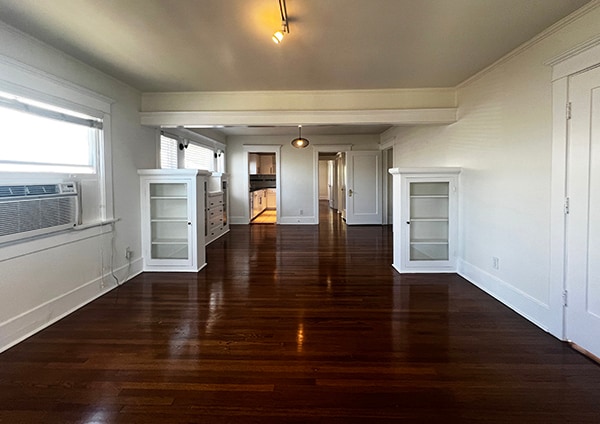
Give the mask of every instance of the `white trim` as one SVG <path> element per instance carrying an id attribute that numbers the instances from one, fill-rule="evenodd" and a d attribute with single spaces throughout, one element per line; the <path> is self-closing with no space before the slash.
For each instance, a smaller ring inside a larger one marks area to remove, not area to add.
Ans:
<path id="1" fill-rule="evenodd" d="M 391 168 L 388 172 L 393 175 L 406 174 L 436 174 L 436 176 L 451 176 L 456 175 L 461 173 L 462 169 L 461 167 L 404 167 L 400 168 Z"/>
<path id="2" fill-rule="evenodd" d="M 99 236 L 113 231 L 113 224 L 116 220 L 112 220 L 105 223 L 95 223 L 96 225 L 83 228 L 77 231 L 75 228 L 52 234 L 19 241 L 14 243 L 7 243 L 0 246 L 0 262 L 6 261 L 35 253 L 52 249 L 65 245 L 78 242 L 90 238 Z"/>
<path id="3" fill-rule="evenodd" d="M 455 87 L 457 90 L 465 87 L 478 80 L 499 66 L 509 61 L 520 54 L 536 45 L 540 42 L 573 23 L 575 21 L 586 15 L 594 9 L 600 6 L 600 0 L 593 0 L 588 3 L 577 10 L 546 29 L 539 34 L 528 41 L 522 44 L 504 56 L 459 84 Z"/>
<path id="4" fill-rule="evenodd" d="M 72 290 L 33 308 L 0 324 L 0 352 L 4 351 L 26 339 L 36 333 L 46 328 L 89 303 L 118 287 L 110 272 L 109 272 Z M 140 258 L 132 262 L 131 266 L 127 264 L 113 271 L 112 273 L 124 271 L 129 268 L 131 273 L 125 281 L 119 283 L 119 286 L 142 272 L 142 259 Z M 109 281 L 115 284 L 108 287 L 104 284 Z M 58 311 L 62 312 L 57 316 L 52 316 Z"/>
<path id="5" fill-rule="evenodd" d="M 307 111 L 303 110 L 291 111 L 226 111 L 144 112 L 140 113 L 142 125 L 171 127 L 186 126 L 210 125 L 214 126 L 221 125 L 227 126 L 236 125 L 265 125 L 288 126 L 306 125 L 375 124 L 405 125 L 410 124 L 449 124 L 457 122 L 457 108 L 433 108 L 429 109 L 342 110 L 321 110 Z"/>
<path id="6" fill-rule="evenodd" d="M 554 81 L 582 71 L 588 68 L 599 65 L 597 59 L 600 55 L 600 35 L 580 44 L 565 52 L 547 61 L 544 65 L 552 66 L 552 80 Z"/>
<path id="7" fill-rule="evenodd" d="M 146 112 L 169 111 L 242 111 L 249 110 L 260 111 L 285 109 L 289 105 L 293 105 L 295 110 L 311 110 L 317 107 L 323 110 L 398 109 L 452 108 L 457 106 L 457 93 L 453 87 L 443 87 L 439 88 L 389 89 L 318 90 L 278 90 L 230 91 L 148 92 L 142 94 L 142 111 Z"/>
<path id="8" fill-rule="evenodd" d="M 318 216 L 297 215 L 299 216 L 289 216 L 283 217 L 279 219 L 278 224 L 285 225 L 313 225 L 318 224 Z"/>
<path id="9" fill-rule="evenodd" d="M 331 144 L 329 145 L 313 145 L 313 193 L 312 197 L 313 201 L 313 211 L 312 224 L 319 224 L 319 152 L 332 153 L 346 152 L 352 150 L 352 144 L 347 144 L 341 145 Z M 296 224 L 305 221 L 306 216 L 302 216 L 300 217 L 290 217 L 290 219 L 294 220 Z"/>
<path id="10" fill-rule="evenodd" d="M 545 331 L 549 331 L 546 324 L 550 321 L 552 313 L 549 306 L 531 296 L 508 283 L 465 261 L 459 258 L 457 262 L 459 275 L 467 280 L 471 283 L 527 319 Z"/>
<path id="11" fill-rule="evenodd" d="M 92 116 L 98 117 L 98 111 L 109 114 L 111 105 L 116 101 L 110 98 L 97 93 L 15 60 L 0 54 L 0 89 L 15 94 L 59 106 L 65 106 L 70 109 L 83 112 Z"/>
<path id="12" fill-rule="evenodd" d="M 555 336 L 563 340 L 566 338 L 565 309 L 563 302 L 563 293 L 566 289 L 566 221 L 564 211 L 564 204 L 567 191 L 567 157 L 568 139 L 567 106 L 569 91 L 568 81 L 570 76 L 600 64 L 600 36 L 579 44 L 550 60 L 546 64 L 551 65 L 553 78 L 552 89 L 552 152 L 550 230 L 550 263 L 549 306 L 551 313 L 547 320 L 548 331 Z M 598 6 L 599 2 L 593 1 L 594 6 Z"/>
<path id="13" fill-rule="evenodd" d="M 186 128 L 164 128 L 160 130 L 166 134 L 174 137 L 179 137 L 188 139 L 195 142 L 195 143 L 212 149 L 213 150 L 219 149 L 225 151 L 226 151 L 226 145 L 215 139 L 206 135 L 195 132 Z"/>

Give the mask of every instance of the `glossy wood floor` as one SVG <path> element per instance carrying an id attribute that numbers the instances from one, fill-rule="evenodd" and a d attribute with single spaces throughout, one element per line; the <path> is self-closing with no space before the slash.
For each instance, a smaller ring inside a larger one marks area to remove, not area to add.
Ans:
<path id="1" fill-rule="evenodd" d="M 197 274 L 146 273 L 0 355 L 0 423 L 7 423 L 495 423 L 600 423 L 600 367 L 539 329 L 455 275 L 398 275 L 392 268 L 392 239 L 389 227 L 346 227 L 325 207 L 320 226 L 237 226 L 208 248 L 208 267 Z"/>

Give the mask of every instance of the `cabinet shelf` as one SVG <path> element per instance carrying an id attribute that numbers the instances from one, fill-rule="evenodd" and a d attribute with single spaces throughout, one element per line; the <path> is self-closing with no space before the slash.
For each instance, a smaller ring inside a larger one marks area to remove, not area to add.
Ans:
<path id="1" fill-rule="evenodd" d="M 413 199 L 423 199 L 421 198 L 428 199 L 447 199 L 450 197 L 447 195 L 410 195 L 410 198 Z"/>
<path id="2" fill-rule="evenodd" d="M 189 220 L 185 217 L 181 217 L 183 218 L 152 218 L 150 221 L 153 223 L 163 223 L 172 222 L 181 223 L 179 222 L 187 223 L 188 221 Z"/>
<path id="3" fill-rule="evenodd" d="M 411 217 L 410 220 L 410 222 L 448 222 L 449 220 L 450 219 L 442 217 L 436 218 L 415 218 Z"/>
<path id="4" fill-rule="evenodd" d="M 183 196 L 150 196 L 150 199 L 153 200 L 187 200 L 187 198 Z"/>

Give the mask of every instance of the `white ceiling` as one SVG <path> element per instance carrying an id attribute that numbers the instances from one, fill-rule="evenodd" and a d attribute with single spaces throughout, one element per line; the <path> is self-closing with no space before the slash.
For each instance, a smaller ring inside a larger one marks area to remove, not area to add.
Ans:
<path id="1" fill-rule="evenodd" d="M 286 0 L 291 31 L 279 46 L 271 41 L 271 34 L 281 26 L 278 0 L 0 0 L 0 20 L 57 48 L 145 92 L 188 91 L 323 90 L 453 87 L 487 66 L 554 23 L 585 4 L 589 0 Z"/>

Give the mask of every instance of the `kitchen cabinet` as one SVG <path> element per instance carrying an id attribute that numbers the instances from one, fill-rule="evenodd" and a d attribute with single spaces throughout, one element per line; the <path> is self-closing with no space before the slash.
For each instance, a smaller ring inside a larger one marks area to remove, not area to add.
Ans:
<path id="1" fill-rule="evenodd" d="M 270 189 L 266 189 L 266 208 L 271 210 L 276 209 L 276 189 L 272 188 L 268 188 Z"/>
<path id="2" fill-rule="evenodd" d="M 252 220 L 266 209 L 266 189 L 258 189 L 260 190 L 255 190 L 250 193 L 250 203 L 251 207 L 250 214 L 250 220 Z"/>
<path id="3" fill-rule="evenodd" d="M 207 171 L 188 169 L 177 169 L 161 170 L 153 169 L 149 170 L 138 170 L 141 188 L 141 222 L 143 267 L 144 271 L 170 271 L 197 272 L 206 265 L 204 224 L 205 218 L 205 188 L 206 178 L 211 174 Z"/>
<path id="4" fill-rule="evenodd" d="M 394 168 L 389 170 L 394 178 L 394 267 L 400 272 L 449 272 L 456 271 L 455 255 L 457 232 L 457 209 L 459 168 Z"/>
<path id="5" fill-rule="evenodd" d="M 221 173 L 212 173 L 207 182 L 206 200 L 205 229 L 205 241 L 207 245 L 229 231 L 228 208 L 228 175 Z"/>
<path id="6" fill-rule="evenodd" d="M 275 159 L 275 154 L 265 154 L 249 153 L 248 160 L 249 174 L 275 174 L 276 170 Z"/>
<path id="7" fill-rule="evenodd" d="M 248 156 L 249 174 L 259 174 L 260 163 L 260 159 L 258 154 L 254 153 L 249 153 Z"/>
<path id="8" fill-rule="evenodd" d="M 262 154 L 264 155 L 259 155 L 260 157 L 260 165 L 258 171 L 259 174 L 275 174 L 275 156 L 274 154 L 270 154 L 266 155 Z"/>

